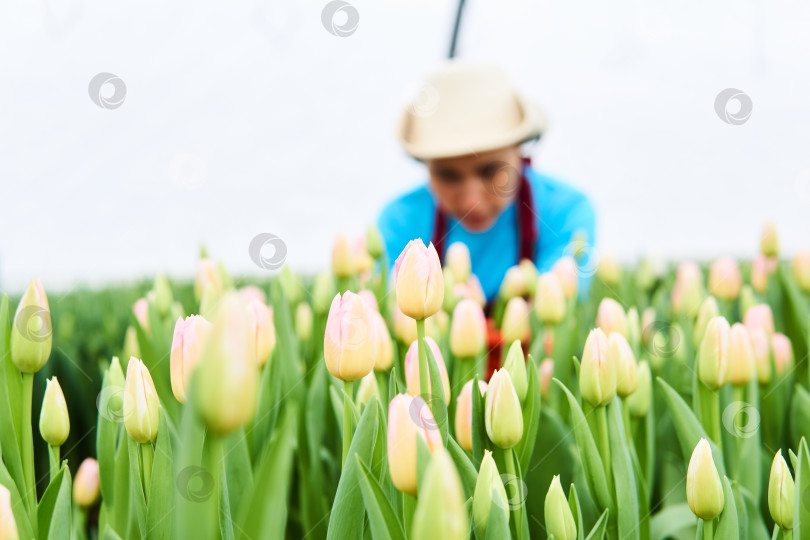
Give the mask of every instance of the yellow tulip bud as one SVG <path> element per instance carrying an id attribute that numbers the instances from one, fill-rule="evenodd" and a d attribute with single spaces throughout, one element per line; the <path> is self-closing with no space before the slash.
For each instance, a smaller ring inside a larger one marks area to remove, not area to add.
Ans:
<path id="1" fill-rule="evenodd" d="M 513 342 L 508 350 L 504 363 L 504 369 L 508 371 L 518 397 L 521 403 L 525 400 L 528 390 L 528 378 L 525 359 L 520 341 L 517 340 Z"/>
<path id="2" fill-rule="evenodd" d="M 374 372 L 372 371 L 361 379 L 356 398 L 356 402 L 358 405 L 367 405 L 371 398 L 376 395 L 379 400 L 379 391 L 376 377 Z"/>
<path id="3" fill-rule="evenodd" d="M 547 534 L 557 540 L 575 540 L 577 536 L 576 524 L 569 504 L 560 483 L 559 475 L 553 476 L 553 478 L 545 499 L 544 510 L 546 529 Z"/>
<path id="4" fill-rule="evenodd" d="M 780 376 L 789 371 L 794 366 L 794 355 L 790 339 L 782 333 L 774 333 L 771 339 L 771 346 L 773 354 L 774 363 L 776 374 Z"/>
<path id="5" fill-rule="evenodd" d="M 159 399 L 151 375 L 142 361 L 136 358 L 131 357 L 128 364 L 123 402 L 124 420 L 126 431 L 132 439 L 139 443 L 148 443 L 154 441 L 157 436 L 159 421 Z"/>
<path id="6" fill-rule="evenodd" d="M 714 262 L 710 267 L 709 276 L 709 293 L 722 299 L 727 300 L 732 300 L 736 299 L 740 292 L 742 285 L 742 280 L 738 264 L 736 260 L 730 257 L 722 257 Z"/>
<path id="7" fill-rule="evenodd" d="M 529 287 L 526 281 L 526 273 L 517 265 L 508 269 L 503 279 L 498 293 L 500 298 L 506 300 L 516 297 L 522 297 L 527 295 Z"/>
<path id="8" fill-rule="evenodd" d="M 459 358 L 470 358 L 478 356 L 486 345 L 486 335 L 487 331 L 485 315 L 481 307 L 474 301 L 470 299 L 464 299 L 457 304 L 453 312 L 450 334 L 450 347 L 452 354 Z"/>
<path id="9" fill-rule="evenodd" d="M 70 422 L 67 407 L 63 393 L 55 376 L 47 381 L 40 416 L 40 432 L 43 439 L 51 446 L 61 446 L 68 437 L 70 429 Z"/>
<path id="10" fill-rule="evenodd" d="M 705 293 L 703 285 L 703 276 L 699 266 L 694 262 L 688 261 L 681 264 L 678 269 L 675 284 L 672 291 L 672 301 L 674 313 L 679 314 L 692 316 L 698 309 L 703 300 Z"/>
<path id="11" fill-rule="evenodd" d="M 301 342 L 306 342 L 310 340 L 312 336 L 313 324 L 313 313 L 309 304 L 305 302 L 301 302 L 296 308 L 295 323 L 296 331 L 298 338 Z"/>
<path id="12" fill-rule="evenodd" d="M 628 325 L 626 313 L 620 303 L 612 298 L 604 298 L 599 305 L 596 319 L 597 327 L 601 329 L 606 335 L 615 332 L 622 334 L 625 338 L 628 337 Z"/>
<path id="13" fill-rule="evenodd" d="M 478 538 L 485 538 L 489 517 L 493 503 L 503 511 L 507 524 L 509 520 L 509 502 L 504 485 L 495 462 L 490 451 L 485 449 L 478 475 L 473 496 L 473 520 Z"/>
<path id="14" fill-rule="evenodd" d="M 412 342 L 406 354 L 404 368 L 408 393 L 414 396 L 421 395 L 420 388 L 420 371 L 418 351 L 418 340 Z M 436 362 L 442 383 L 445 403 L 449 403 L 451 396 L 451 391 L 447 369 L 439 348 L 434 339 L 426 336 L 426 340 Z M 428 397 L 431 401 L 439 395 L 434 396 L 431 386 L 430 381 L 428 376 L 428 390 L 429 396 L 421 396 Z"/>
<path id="15" fill-rule="evenodd" d="M 519 442 L 523 435 L 523 422 L 521 404 L 508 371 L 502 369 L 494 371 L 487 389 L 485 399 L 485 427 L 490 440 L 497 446 L 504 449 L 512 448 Z"/>
<path id="16" fill-rule="evenodd" d="M 258 392 L 259 370 L 256 360 L 255 341 L 252 334 L 246 307 L 236 292 L 224 294 L 215 314 L 212 329 L 203 346 L 203 352 L 195 371 L 195 400 L 198 410 L 209 429 L 219 435 L 225 434 L 243 425 L 251 419 L 255 413 Z"/>
<path id="17" fill-rule="evenodd" d="M 472 451 L 472 390 L 473 380 L 469 380 L 462 388 L 457 400 L 455 415 L 455 438 L 461 447 L 470 452 Z M 479 380 L 479 389 L 482 397 L 484 397 L 487 387 L 487 383 Z"/>
<path id="18" fill-rule="evenodd" d="M 170 362 L 171 382 L 173 393 L 179 402 L 185 403 L 187 396 L 187 389 L 191 379 L 191 375 L 200 358 L 203 342 L 210 332 L 212 324 L 199 315 L 192 315 L 184 319 L 178 318 L 174 330 L 170 356 Z"/>
<path id="19" fill-rule="evenodd" d="M 538 369 L 538 376 L 540 383 L 541 396 L 548 399 L 550 384 L 553 377 L 554 367 L 554 360 L 550 358 L 546 358 L 541 364 Z"/>
<path id="20" fill-rule="evenodd" d="M 577 296 L 578 284 L 578 276 L 579 272 L 575 261 L 571 256 L 566 256 L 559 259 L 553 266 L 552 271 L 558 279 L 564 294 L 565 298 L 571 298 Z"/>
<path id="21" fill-rule="evenodd" d="M 210 286 L 218 297 L 223 292 L 223 283 L 219 272 L 216 266 L 210 259 L 202 258 L 198 264 L 198 268 L 195 280 L 195 297 L 197 301 L 201 301 L 206 287 Z"/>
<path id="22" fill-rule="evenodd" d="M 73 498 L 77 505 L 87 508 L 93 506 L 99 498 L 100 490 L 99 463 L 94 459 L 88 456 L 81 464 L 77 472 L 73 485 Z"/>
<path id="23" fill-rule="evenodd" d="M 617 286 L 621 280 L 622 274 L 622 269 L 617 259 L 612 254 L 606 253 L 599 257 L 597 269 L 597 278 L 604 283 L 610 286 Z"/>
<path id="24" fill-rule="evenodd" d="M 341 278 L 349 277 L 354 273 L 355 267 L 352 249 L 347 238 L 344 234 L 338 234 L 335 239 L 332 250 L 332 270 L 334 275 Z"/>
<path id="25" fill-rule="evenodd" d="M 768 268 L 768 259 L 763 255 L 758 255 L 753 259 L 751 267 L 750 282 L 752 289 L 759 293 L 763 293 L 766 291 L 769 271 Z"/>
<path id="26" fill-rule="evenodd" d="M 607 354 L 607 338 L 601 328 L 596 328 L 590 332 L 584 346 L 579 376 L 580 389 L 582 397 L 593 406 L 597 407 L 606 405 L 612 400 L 616 393 L 617 379 L 616 367 L 612 357 Z"/>
<path id="27" fill-rule="evenodd" d="M 637 418 L 644 417 L 649 410 L 651 402 L 652 384 L 650 367 L 648 361 L 643 361 L 639 363 L 637 372 L 638 384 L 636 390 L 627 397 L 625 403 L 631 415 Z"/>
<path id="28" fill-rule="evenodd" d="M 449 540 L 467 540 L 469 536 L 468 518 L 461 481 L 455 465 L 447 450 L 440 446 L 434 453 L 425 473 L 425 485 L 419 497 L 413 520 L 412 540 L 430 540 L 438 537 Z"/>
<path id="29" fill-rule="evenodd" d="M 447 249 L 445 256 L 445 266 L 450 271 L 455 283 L 464 283 L 468 280 L 471 273 L 471 260 L 468 247 L 463 242 L 453 242 Z"/>
<path id="30" fill-rule="evenodd" d="M 353 254 L 354 272 L 361 275 L 366 275 L 373 269 L 375 261 L 368 252 L 365 245 L 365 238 L 358 238 L 354 245 Z"/>
<path id="31" fill-rule="evenodd" d="M 768 491 L 768 505 L 771 516 L 775 522 L 779 525 L 780 529 L 789 530 L 793 528 L 794 516 L 794 494 L 795 488 L 794 481 L 788 468 L 787 464 L 782 456 L 780 448 L 775 455 L 770 472 Z"/>
<path id="32" fill-rule="evenodd" d="M 508 302 L 504 311 L 501 327 L 502 336 L 504 343 L 511 343 L 517 340 L 527 341 L 530 335 L 530 309 L 527 303 L 522 297 L 517 296 L 511 298 Z"/>
<path id="33" fill-rule="evenodd" d="M 254 342 L 253 348 L 256 352 L 256 362 L 259 367 L 264 366 L 275 348 L 276 341 L 276 337 L 273 314 L 272 308 L 256 300 L 254 300 L 248 303 L 247 308 L 248 322 L 250 329 L 251 336 Z"/>
<path id="34" fill-rule="evenodd" d="M 16 367 L 23 373 L 36 373 L 44 366 L 50 356 L 53 338 L 52 321 L 47 296 L 40 281 L 36 279 L 31 281 L 21 299 L 16 311 L 11 329 L 10 340 L 11 358 Z"/>
<path id="35" fill-rule="evenodd" d="M 153 284 L 154 298 L 154 306 L 160 316 L 165 318 L 169 313 L 174 300 L 170 284 L 166 276 L 158 273 Z"/>
<path id="36" fill-rule="evenodd" d="M 757 377 L 760 384 L 768 384 L 772 376 L 772 369 L 770 357 L 771 353 L 771 348 L 767 333 L 763 328 L 755 328 L 749 330 L 755 361 Z"/>
<path id="37" fill-rule="evenodd" d="M 397 304 L 402 312 L 409 317 L 416 320 L 426 319 L 440 310 L 442 304 L 444 292 L 444 281 L 438 254 L 432 243 L 426 247 L 420 238 L 410 241 L 395 262 L 395 272 Z"/>
<path id="38" fill-rule="evenodd" d="M 522 259 L 518 265 L 519 269 L 523 272 L 527 290 L 527 294 L 530 296 L 535 296 L 539 275 L 538 269 L 531 259 Z"/>
<path id="39" fill-rule="evenodd" d="M 688 505 L 695 515 L 704 520 L 711 520 L 719 516 L 724 507 L 724 495 L 722 483 L 712 457 L 711 449 L 707 440 L 703 437 L 698 443 L 691 457 L 687 472 L 686 487 Z"/>
<path id="40" fill-rule="evenodd" d="M 701 381 L 710 389 L 717 390 L 729 381 L 729 353 L 730 327 L 725 317 L 714 317 L 708 323 L 704 337 L 700 345 L 698 364 L 698 375 Z"/>
<path id="41" fill-rule="evenodd" d="M 333 276 L 328 272 L 322 272 L 317 274 L 314 280 L 312 293 L 314 310 L 320 314 L 328 311 L 332 300 L 336 292 L 336 288 Z"/>
<path id="42" fill-rule="evenodd" d="M 695 324 L 694 341 L 697 345 L 701 343 L 705 334 L 707 325 L 711 319 L 720 315 L 718 305 L 716 301 L 713 297 L 709 296 L 702 302 Z"/>
<path id="43" fill-rule="evenodd" d="M 801 289 L 805 291 L 810 291 L 810 251 L 798 251 L 795 255 L 792 261 L 792 269 L 794 277 Z"/>
<path id="44" fill-rule="evenodd" d="M 636 359 L 629 344 L 622 334 L 614 332 L 608 336 L 607 348 L 606 352 L 616 369 L 616 392 L 620 397 L 625 398 L 633 394 L 636 389 L 638 384 Z"/>
<path id="45" fill-rule="evenodd" d="M 534 309 L 540 319 L 544 324 L 551 325 L 555 325 L 561 322 L 565 315 L 566 301 L 566 297 L 560 282 L 555 273 L 548 272 L 541 275 L 537 281 L 536 294 L 534 300 Z"/>
<path id="46" fill-rule="evenodd" d="M 5 540 L 19 540 L 19 535 L 11 504 L 11 495 L 9 490 L 4 485 L 0 484 L 0 539 Z"/>
<path id="47" fill-rule="evenodd" d="M 373 259 L 378 259 L 382 258 L 384 251 L 383 238 L 377 226 L 373 224 L 369 224 L 366 230 L 365 240 L 365 244 L 367 252 Z"/>
<path id="48" fill-rule="evenodd" d="M 389 409 L 387 439 L 387 450 L 390 474 L 392 482 L 397 489 L 405 493 L 416 495 L 417 491 L 417 437 L 422 437 L 431 452 L 436 452 L 443 444 L 438 426 L 429 408 L 422 398 L 403 394 L 399 394 L 393 398 L 389 404 Z"/>
<path id="49" fill-rule="evenodd" d="M 478 278 L 473 273 L 466 284 L 468 289 L 469 297 L 476 301 L 482 308 L 487 304 L 485 294 Z"/>
<path id="50" fill-rule="evenodd" d="M 134 356 L 135 357 L 141 357 L 140 349 L 136 330 L 133 326 L 129 326 L 125 334 L 122 357 L 127 358 Z"/>
<path id="51" fill-rule="evenodd" d="M 763 228 L 760 240 L 760 252 L 767 257 L 777 257 L 779 252 L 779 240 L 777 230 L 774 222 L 768 221 Z"/>
<path id="52" fill-rule="evenodd" d="M 333 376 L 345 381 L 357 380 L 368 374 L 375 365 L 377 353 L 377 342 L 375 326 L 372 316 L 373 312 L 361 298 L 348 290 L 343 295 L 337 294 L 333 300 L 327 320 L 324 341 L 324 356 L 326 364 Z"/>
<path id="53" fill-rule="evenodd" d="M 756 366 L 754 350 L 750 336 L 746 327 L 740 323 L 736 323 L 731 326 L 729 337 L 729 382 L 738 386 L 744 386 L 753 378 L 756 372 Z"/>

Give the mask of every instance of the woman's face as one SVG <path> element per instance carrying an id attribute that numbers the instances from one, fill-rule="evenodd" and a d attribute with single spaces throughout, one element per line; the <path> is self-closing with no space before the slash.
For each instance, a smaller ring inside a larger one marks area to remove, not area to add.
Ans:
<path id="1" fill-rule="evenodd" d="M 519 146 L 513 146 L 500 149 L 455 157 L 427 160 L 425 163 L 429 171 L 431 188 L 443 209 L 459 221 L 468 230 L 477 232 L 486 230 L 492 226 L 504 208 L 508 206 L 515 197 L 520 184 L 521 158 Z"/>

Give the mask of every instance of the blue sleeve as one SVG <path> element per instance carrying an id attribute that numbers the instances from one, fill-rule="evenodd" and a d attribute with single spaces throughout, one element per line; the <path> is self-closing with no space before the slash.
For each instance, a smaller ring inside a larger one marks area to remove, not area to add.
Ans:
<path id="1" fill-rule="evenodd" d="M 383 209 L 378 219 L 378 227 L 383 238 L 388 259 L 391 266 L 410 240 L 421 237 L 426 245 L 431 239 L 432 224 L 433 218 L 432 199 L 426 187 L 422 187 L 389 202 Z"/>

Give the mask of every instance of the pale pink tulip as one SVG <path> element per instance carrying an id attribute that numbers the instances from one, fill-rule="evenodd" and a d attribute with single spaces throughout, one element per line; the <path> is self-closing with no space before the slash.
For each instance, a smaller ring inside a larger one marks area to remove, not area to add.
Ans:
<path id="1" fill-rule="evenodd" d="M 396 260 L 395 265 L 396 294 L 398 306 L 404 314 L 416 320 L 423 320 L 436 313 L 441 308 L 444 292 L 444 280 L 438 254 L 431 242 L 426 248 L 421 239 L 411 240 Z"/>
<path id="2" fill-rule="evenodd" d="M 758 304 L 748 309 L 743 318 L 743 324 L 751 331 L 752 329 L 759 328 L 765 330 L 768 336 L 772 336 L 774 332 L 774 325 L 772 312 L 770 306 L 767 304 Z"/>
<path id="3" fill-rule="evenodd" d="M 171 381 L 173 393 L 179 402 L 184 403 L 187 398 L 187 390 L 193 370 L 199 360 L 202 350 L 202 343 L 210 332 L 212 324 L 199 315 L 191 315 L 184 319 L 178 318 L 174 330 L 170 356 Z"/>
<path id="4" fill-rule="evenodd" d="M 441 436 L 438 425 L 429 408 L 422 398 L 403 394 L 399 394 L 392 399 L 389 405 L 387 440 L 387 452 L 391 479 L 396 489 L 415 496 L 417 492 L 417 437 L 421 437 L 432 453 L 443 447 Z"/>
<path id="5" fill-rule="evenodd" d="M 473 380 L 469 380 L 463 387 L 457 399 L 457 405 L 455 415 L 455 429 L 456 439 L 460 446 L 468 451 L 472 452 L 472 390 Z M 478 383 L 481 396 L 484 396 L 487 389 L 487 383 L 479 380 Z"/>
<path id="6" fill-rule="evenodd" d="M 733 300 L 739 295 L 742 284 L 742 280 L 738 264 L 736 260 L 730 257 L 722 257 L 717 260 L 711 265 L 709 275 L 709 293 L 718 298 L 725 300 Z"/>
<path id="7" fill-rule="evenodd" d="M 771 343 L 773 354 L 775 368 L 777 375 L 782 375 L 792 368 L 794 361 L 794 355 L 790 339 L 785 335 L 781 333 L 774 333 L 771 339 Z"/>
<path id="8" fill-rule="evenodd" d="M 351 381 L 359 379 L 368 374 L 375 364 L 377 355 L 377 342 L 375 326 L 372 316 L 373 312 L 360 297 L 348 290 L 342 296 L 339 292 L 333 299 L 328 315 L 324 339 L 324 356 L 327 367 L 332 375 L 344 381 Z"/>
<path id="9" fill-rule="evenodd" d="M 248 321 L 252 338 L 254 342 L 254 348 L 256 352 L 256 361 L 258 366 L 261 367 L 265 365 L 275 347 L 276 339 L 273 312 L 272 308 L 257 300 L 252 300 L 247 306 Z"/>
<path id="10" fill-rule="evenodd" d="M 421 394 L 420 389 L 420 370 L 418 354 L 418 340 L 411 344 L 406 354 L 405 361 L 405 373 L 408 392 L 412 395 L 416 396 Z M 450 389 L 449 378 L 445 364 L 439 348 L 434 339 L 426 336 L 426 340 L 436 362 L 442 383 L 445 403 L 449 402 L 451 396 Z M 428 393 L 432 395 L 429 379 L 428 373 Z"/>
<path id="11" fill-rule="evenodd" d="M 577 295 L 578 285 L 578 269 L 575 260 L 568 255 L 557 260 L 553 266 L 552 271 L 558 278 L 564 294 L 566 298 L 571 298 Z"/>
<path id="12" fill-rule="evenodd" d="M 485 316 L 481 307 L 474 301 L 470 299 L 464 299 L 457 304 L 453 312 L 450 334 L 450 349 L 455 356 L 461 358 L 475 357 L 481 352 L 485 345 L 487 329 Z"/>

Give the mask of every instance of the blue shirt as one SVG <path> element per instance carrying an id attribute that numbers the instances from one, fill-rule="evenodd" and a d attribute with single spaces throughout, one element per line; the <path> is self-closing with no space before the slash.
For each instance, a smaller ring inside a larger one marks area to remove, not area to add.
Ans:
<path id="1" fill-rule="evenodd" d="M 524 169 L 532 191 L 538 236 L 534 262 L 541 272 L 548 271 L 561 256 L 571 254 L 569 244 L 579 230 L 585 233 L 588 247 L 578 266 L 580 270 L 579 294 L 584 297 L 590 284 L 595 233 L 595 215 L 593 206 L 583 193 L 571 186 L 528 167 Z M 448 216 L 446 246 L 462 241 L 469 248 L 473 272 L 479 279 L 488 301 L 496 296 L 503 278 L 508 269 L 518 263 L 518 239 L 516 202 L 512 202 L 498 217 L 490 229 L 480 232 L 467 231 L 453 216 Z M 421 238 L 426 245 L 431 241 L 435 215 L 436 202 L 427 185 L 423 185 L 387 203 L 379 218 L 378 225 L 385 242 L 389 259 L 392 263 L 411 239 Z"/>

